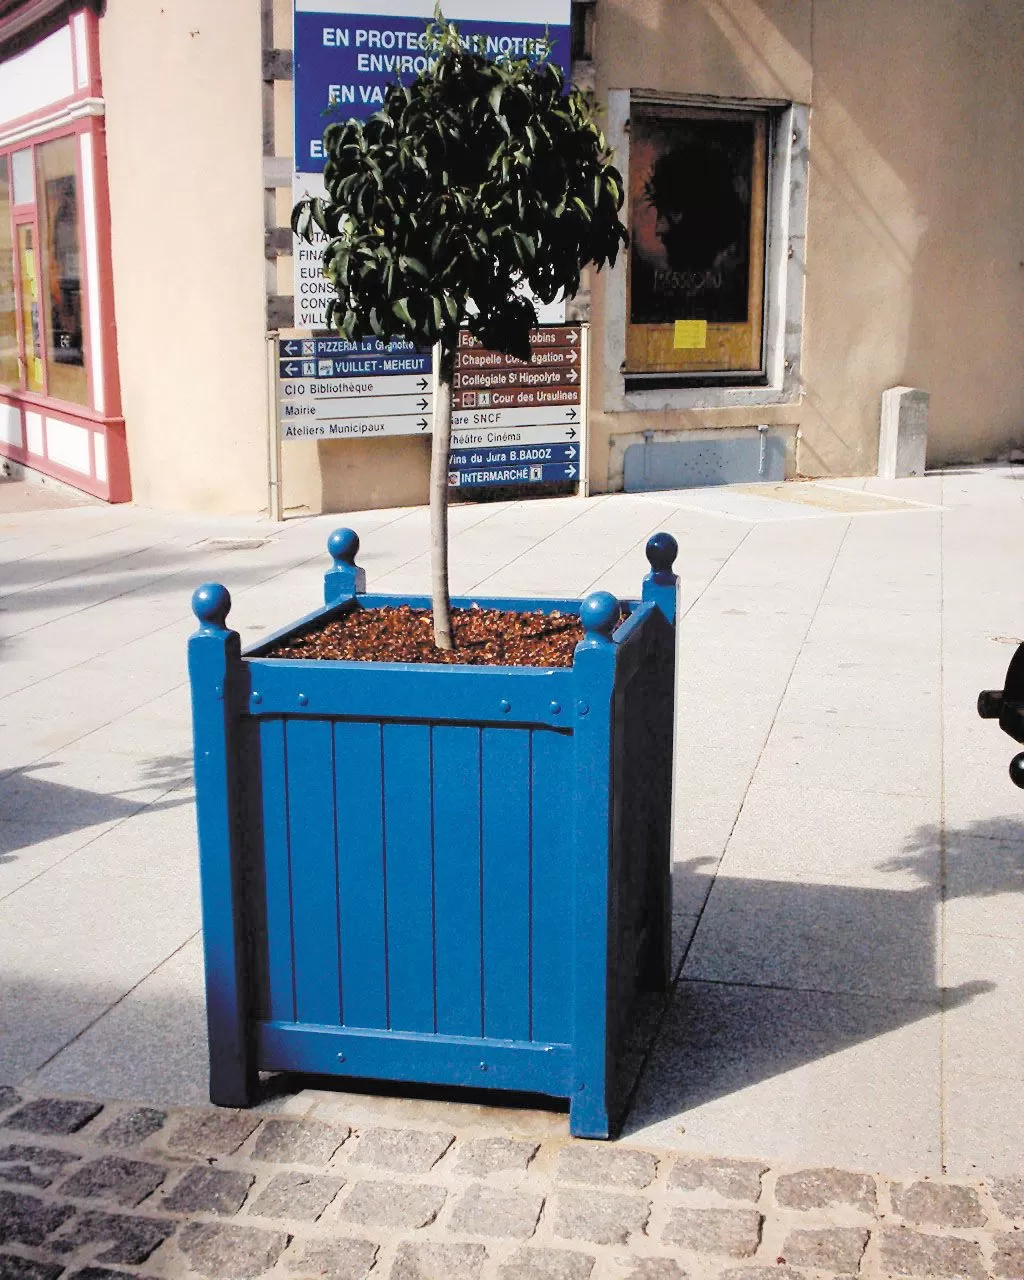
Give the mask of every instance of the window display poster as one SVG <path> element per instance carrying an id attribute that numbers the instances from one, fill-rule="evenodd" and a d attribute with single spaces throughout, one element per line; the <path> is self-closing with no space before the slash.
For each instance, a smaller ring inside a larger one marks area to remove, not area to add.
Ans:
<path id="1" fill-rule="evenodd" d="M 630 313 L 631 324 L 671 324 L 695 319 L 707 323 L 744 323 L 748 320 L 754 124 L 748 120 L 640 117 L 633 121 L 630 160 L 631 182 Z M 677 334 L 677 346 L 697 346 L 688 327 L 683 338 Z"/>

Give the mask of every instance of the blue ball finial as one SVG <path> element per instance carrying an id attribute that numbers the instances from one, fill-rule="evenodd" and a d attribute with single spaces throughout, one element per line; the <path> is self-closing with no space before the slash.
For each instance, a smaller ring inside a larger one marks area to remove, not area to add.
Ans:
<path id="1" fill-rule="evenodd" d="M 354 567 L 354 562 L 360 546 L 360 540 L 355 531 L 349 528 L 339 528 L 330 535 L 327 544 L 327 549 L 337 565 L 343 563 Z"/>
<path id="2" fill-rule="evenodd" d="M 674 562 L 678 554 L 678 544 L 676 540 L 671 534 L 662 531 L 654 534 L 648 541 L 646 548 L 646 556 L 655 574 L 671 573 Z"/>
<path id="3" fill-rule="evenodd" d="M 196 589 L 192 597 L 192 610 L 201 624 L 221 630 L 226 630 L 226 619 L 231 607 L 231 600 L 229 592 L 223 585 L 216 583 L 206 583 Z"/>
<path id="4" fill-rule="evenodd" d="M 606 591 L 597 591 L 587 596 L 580 606 L 580 619 L 588 638 L 595 635 L 609 637 L 617 624 L 621 613 L 620 602 L 614 595 Z"/>

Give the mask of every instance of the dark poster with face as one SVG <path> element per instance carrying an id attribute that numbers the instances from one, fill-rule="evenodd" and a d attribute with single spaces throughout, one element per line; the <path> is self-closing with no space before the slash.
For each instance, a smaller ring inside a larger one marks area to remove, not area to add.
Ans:
<path id="1" fill-rule="evenodd" d="M 638 115 L 632 122 L 630 149 L 631 198 L 630 319 L 631 324 L 665 324 L 697 318 L 712 323 L 744 323 L 748 322 L 751 215 L 751 187 L 754 157 L 754 123 L 749 120 L 730 121 L 683 117 Z"/>

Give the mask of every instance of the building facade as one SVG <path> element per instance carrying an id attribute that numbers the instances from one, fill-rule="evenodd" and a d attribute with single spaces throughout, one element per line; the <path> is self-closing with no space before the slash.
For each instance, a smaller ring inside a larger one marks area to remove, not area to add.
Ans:
<path id="1" fill-rule="evenodd" d="M 1024 445 L 1024 108 L 1024 7 L 1001 0 L 594 0 L 573 4 L 574 77 L 593 88 L 626 185 L 631 246 L 615 268 L 593 275 L 569 312 L 589 325 L 588 474 L 590 492 L 741 478 L 871 474 L 877 468 L 881 394 L 896 385 L 930 393 L 928 465 L 994 458 Z M 277 446 L 271 339 L 294 326 L 292 0 L 77 0 L 0 0 L 0 459 L 46 473 L 107 499 L 183 510 L 294 514 L 425 502 L 430 458 L 427 439 L 303 440 Z"/>

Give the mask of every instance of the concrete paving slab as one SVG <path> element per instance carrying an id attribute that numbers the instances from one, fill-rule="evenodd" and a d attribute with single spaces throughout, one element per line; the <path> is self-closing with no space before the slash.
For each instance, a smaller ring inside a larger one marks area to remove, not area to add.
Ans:
<path id="1" fill-rule="evenodd" d="M 835 883 L 898 893 L 940 883 L 939 801 L 915 795 L 884 794 L 777 784 L 759 770 L 747 794 L 723 863 L 724 874 L 749 879 L 776 879 L 798 885 L 802 883 Z"/>
<path id="2" fill-rule="evenodd" d="M 1021 1170 L 1021 1152 L 1024 1148 L 1024 1111 L 1020 1104 L 1022 1084 L 1019 1078 L 977 1074 L 950 1070 L 946 1077 L 943 1101 L 945 1122 L 944 1143 L 944 1169 L 952 1177 L 971 1177 L 975 1176 L 1019 1178 Z"/>
<path id="3" fill-rule="evenodd" d="M 833 788 L 844 791 L 920 796 L 937 800 L 941 785 L 941 758 L 939 742 L 924 742 L 917 731 L 905 729 L 856 727 L 817 721 L 799 722 L 790 717 L 776 721 L 759 764 L 781 787 Z"/>
<path id="4" fill-rule="evenodd" d="M 165 961 L 115 1004 L 106 1006 L 90 1028 L 69 1043 L 37 1076 L 39 1088 L 70 1095 L 90 1094 L 112 1099 L 143 1099 L 152 1104 L 199 1105 L 209 1103 L 205 1002 L 203 988 L 201 939 L 195 935 L 168 955 Z"/>

